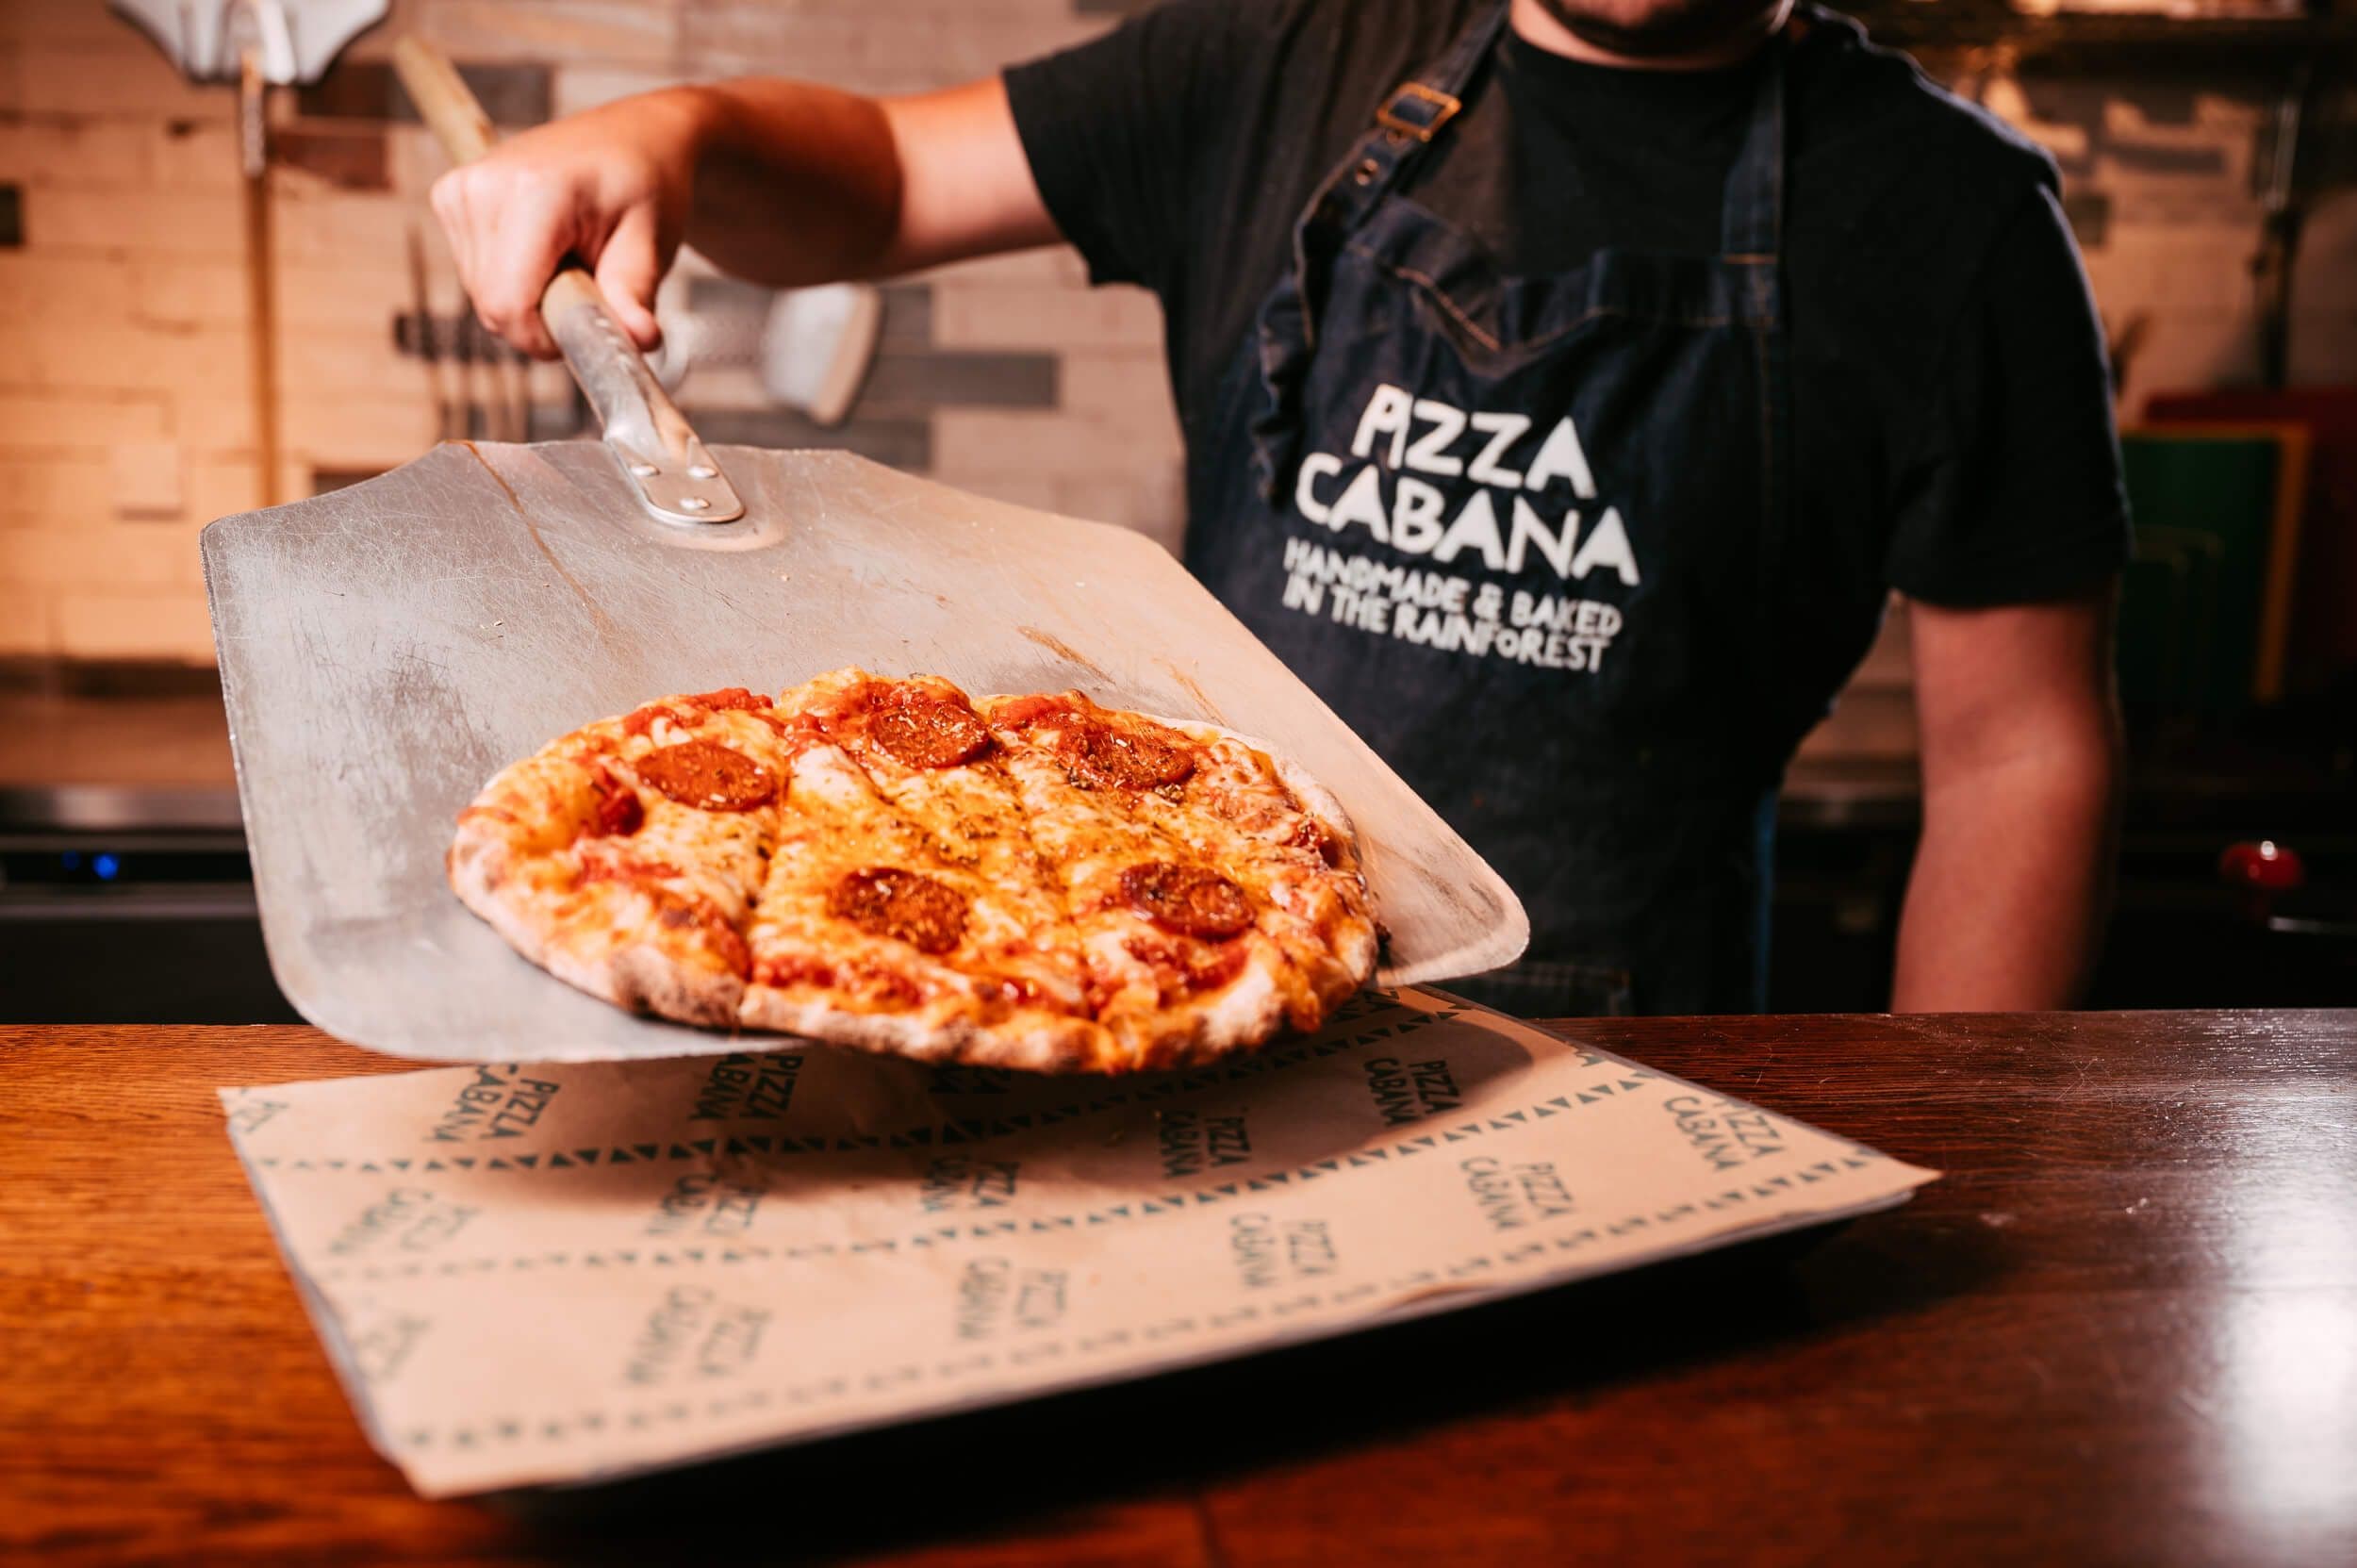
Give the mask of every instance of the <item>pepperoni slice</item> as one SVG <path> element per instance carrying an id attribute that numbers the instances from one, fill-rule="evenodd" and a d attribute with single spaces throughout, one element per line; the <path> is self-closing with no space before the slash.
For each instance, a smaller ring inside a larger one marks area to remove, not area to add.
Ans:
<path id="1" fill-rule="evenodd" d="M 1202 868 L 1165 862 L 1149 862 L 1129 867 L 1121 876 L 1122 892 L 1133 908 L 1155 923 L 1179 934 L 1215 939 L 1236 935 L 1253 924 L 1253 906 L 1243 889 L 1228 879 Z"/>
<path id="2" fill-rule="evenodd" d="M 597 834 L 607 836 L 627 836 L 635 833 L 644 822 L 644 807 L 635 790 L 602 767 L 592 779 L 593 812 Z"/>
<path id="3" fill-rule="evenodd" d="M 1341 840 L 1318 819 L 1304 815 L 1289 840 L 1295 847 L 1314 850 L 1328 867 L 1338 868 L 1342 866 L 1343 846 Z"/>
<path id="4" fill-rule="evenodd" d="M 712 711 L 746 711 L 763 709 L 771 705 L 768 698 L 739 686 L 686 696 L 681 701 Z"/>
<path id="5" fill-rule="evenodd" d="M 870 721 L 869 735 L 890 755 L 912 767 L 928 768 L 945 767 L 970 761 L 988 748 L 992 738 L 980 718 L 964 701 L 912 693 L 881 709 Z"/>
<path id="6" fill-rule="evenodd" d="M 1209 944 L 1199 941 L 1170 942 L 1158 936 L 1141 939 L 1133 938 L 1123 944 L 1132 957 L 1154 968 L 1164 985 L 1176 985 L 1189 992 L 1200 993 L 1224 987 L 1241 973 L 1248 955 L 1244 945 L 1229 942 Z"/>
<path id="7" fill-rule="evenodd" d="M 679 803 L 711 811 L 743 811 L 764 804 L 776 797 L 777 778 L 768 768 L 731 748 L 699 738 L 661 748 L 638 758 L 635 766 L 641 781 Z"/>
<path id="8" fill-rule="evenodd" d="M 667 930 L 701 935 L 709 951 L 737 978 L 750 978 L 751 967 L 750 947 L 720 912 L 707 900 L 664 890 L 657 893 L 658 921 Z"/>
<path id="9" fill-rule="evenodd" d="M 947 953 L 960 944 L 967 917 L 966 900 L 959 892 L 929 877 L 900 868 L 868 868 L 848 874 L 835 885 L 829 898 L 829 913 L 871 933 L 903 941 L 928 954 Z"/>
<path id="10" fill-rule="evenodd" d="M 1182 736 L 1150 724 L 1136 722 L 1116 726 L 1091 719 L 1079 720 L 1065 731 L 1060 751 L 1067 764 L 1093 781 L 1129 789 L 1143 790 L 1178 784 L 1195 770 L 1195 752 Z"/>
<path id="11" fill-rule="evenodd" d="M 642 705 L 624 717 L 622 726 L 625 736 L 648 735 L 657 720 L 667 718 L 678 725 L 694 726 L 712 712 L 737 710 L 760 715 L 772 705 L 767 698 L 739 686 L 692 694 Z"/>
<path id="12" fill-rule="evenodd" d="M 1067 719 L 1076 717 L 1077 711 L 1072 697 L 1034 694 L 997 700 L 993 705 L 993 721 L 1008 728 L 1026 730 L 1051 719 Z"/>
<path id="13" fill-rule="evenodd" d="M 1145 790 L 1178 784 L 1194 774 L 1197 759 L 1194 746 L 1180 734 L 1134 717 L 1110 722 L 1089 704 L 1066 696 L 1032 696 L 1008 700 L 994 706 L 993 721 L 1008 729 L 1028 730 L 1045 727 L 1056 731 L 1055 752 L 1082 784 Z"/>

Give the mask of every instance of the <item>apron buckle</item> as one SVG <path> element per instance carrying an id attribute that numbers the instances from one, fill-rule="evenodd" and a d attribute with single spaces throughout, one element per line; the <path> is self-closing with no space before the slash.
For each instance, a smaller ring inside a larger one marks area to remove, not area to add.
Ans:
<path id="1" fill-rule="evenodd" d="M 1419 82 L 1411 81 L 1402 84 L 1376 111 L 1376 123 L 1397 138 L 1411 138 L 1421 143 L 1428 143 L 1442 127 L 1462 109 L 1460 99 Z"/>

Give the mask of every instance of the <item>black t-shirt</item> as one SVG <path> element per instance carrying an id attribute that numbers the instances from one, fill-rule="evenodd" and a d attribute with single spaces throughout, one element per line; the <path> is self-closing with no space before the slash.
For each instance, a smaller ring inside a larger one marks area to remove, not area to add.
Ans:
<path id="1" fill-rule="evenodd" d="M 1788 623 L 1822 625 L 1801 678 L 1820 708 L 1862 654 L 1887 586 L 1947 606 L 2032 602 L 2091 587 L 2126 558 L 2126 512 L 2101 331 L 2045 155 L 1995 120 L 1928 83 L 1905 58 L 1871 46 L 1846 20 L 1815 12 L 1788 52 L 1785 256 L 1795 416 L 1797 565 Z M 1261 301 L 1290 263 L 1292 230 L 1305 204 L 1393 88 L 1426 68 L 1491 0 L 1175 0 L 1089 43 L 1006 73 L 1016 123 L 1047 207 L 1098 281 L 1150 287 L 1165 305 L 1172 384 L 1191 446 L 1211 444 L 1215 391 Z M 1722 194 L 1767 53 L 1738 66 L 1692 74 L 1627 71 L 1575 63 L 1510 35 L 1415 177 L 1417 199 L 1474 230 L 1515 272 L 1566 271 L 1602 246 L 1703 255 L 1719 250 Z M 1451 212 L 1450 157 L 1509 156 L 1513 211 Z"/>

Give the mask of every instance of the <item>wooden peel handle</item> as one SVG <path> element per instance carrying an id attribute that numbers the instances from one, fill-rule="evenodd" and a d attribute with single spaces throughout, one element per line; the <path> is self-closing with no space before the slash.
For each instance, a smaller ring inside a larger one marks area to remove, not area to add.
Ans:
<path id="1" fill-rule="evenodd" d="M 421 118 L 453 161 L 462 164 L 475 162 L 489 154 L 498 137 L 487 115 L 449 58 L 419 38 L 406 35 L 396 43 L 393 53 L 394 67 Z"/>
<path id="2" fill-rule="evenodd" d="M 577 261 L 568 260 L 557 269 L 540 296 L 540 314 L 575 380 L 600 419 L 604 439 L 646 509 L 664 521 L 701 524 L 731 521 L 744 516 L 744 505 L 634 343 L 614 320 L 594 279 Z M 451 61 L 424 41 L 410 35 L 396 42 L 393 64 L 422 118 L 455 163 L 471 163 L 488 155 L 498 140 L 491 122 Z"/>

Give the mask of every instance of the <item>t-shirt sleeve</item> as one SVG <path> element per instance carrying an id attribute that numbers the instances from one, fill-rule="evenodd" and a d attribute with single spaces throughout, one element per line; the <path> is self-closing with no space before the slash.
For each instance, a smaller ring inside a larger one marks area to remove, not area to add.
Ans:
<path id="1" fill-rule="evenodd" d="M 1137 283 L 1166 292 L 1190 232 L 1189 198 L 1195 160 L 1207 139 L 1228 134 L 1224 100 L 1250 49 L 1258 7 L 1246 0 L 1175 0 L 1132 17 L 1092 41 L 1007 70 L 1004 78 L 1018 131 L 1046 206 L 1066 239 L 1079 250 L 1095 283 Z"/>
<path id="2" fill-rule="evenodd" d="M 1900 476 L 1899 505 L 1887 562 L 1888 579 L 1901 592 L 1935 604 L 1968 607 L 2058 598 L 2091 587 L 2125 564 L 2130 549 L 2129 521 L 2102 331 L 2073 239 L 2054 191 L 2041 183 L 2002 232 L 1947 343 L 1912 461 Z"/>

